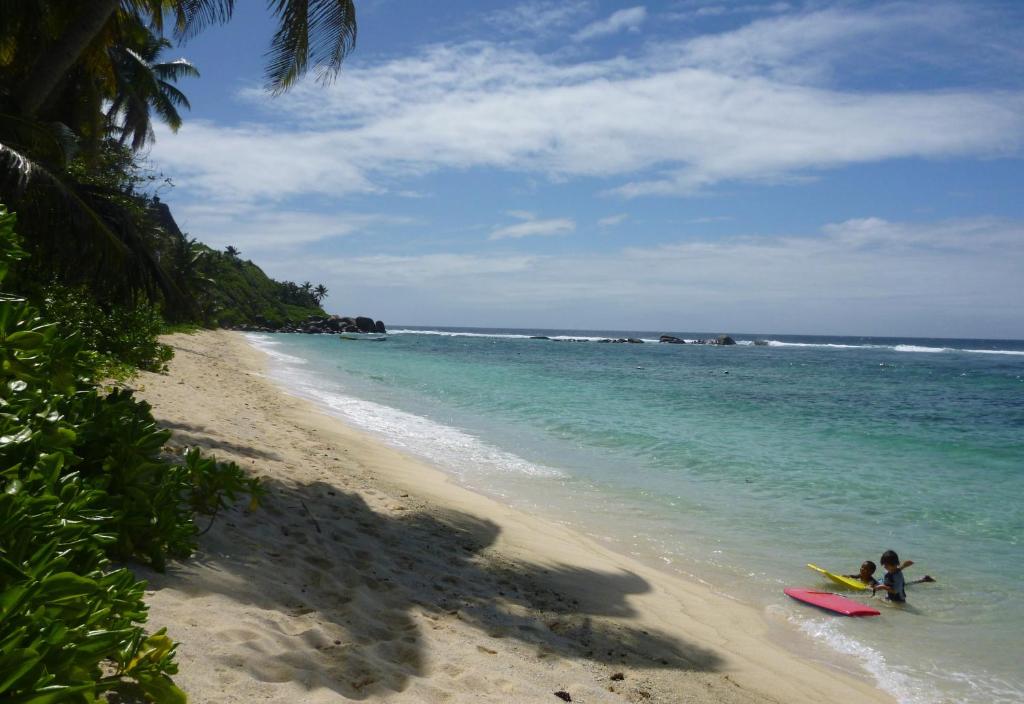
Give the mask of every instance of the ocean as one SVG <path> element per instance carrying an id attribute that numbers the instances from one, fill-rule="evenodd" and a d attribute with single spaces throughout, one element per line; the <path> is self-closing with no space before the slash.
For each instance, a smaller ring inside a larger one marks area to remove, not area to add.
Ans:
<path id="1" fill-rule="evenodd" d="M 385 342 L 343 341 L 332 335 L 250 334 L 251 342 L 271 356 L 271 376 L 293 393 L 311 399 L 328 412 L 438 466 L 464 485 L 532 513 L 561 521 L 620 551 L 694 579 L 763 611 L 778 645 L 868 679 L 906 704 L 945 702 L 1024 702 L 1024 608 L 1020 602 L 1024 572 L 1024 341 L 735 335 L 737 346 L 657 344 L 658 333 L 635 331 L 581 331 L 405 328 L 392 330 Z M 809 561 L 846 574 L 890 548 L 916 563 L 906 571 L 908 581 L 929 574 L 938 582 L 908 586 L 908 605 L 895 608 L 875 598 L 881 617 L 858 619 L 829 616 L 784 597 L 783 586 L 833 588 L 805 566 Z M 643 338 L 645 344 L 607 344 L 600 338 Z M 708 338 L 710 334 L 676 332 L 684 339 Z"/>

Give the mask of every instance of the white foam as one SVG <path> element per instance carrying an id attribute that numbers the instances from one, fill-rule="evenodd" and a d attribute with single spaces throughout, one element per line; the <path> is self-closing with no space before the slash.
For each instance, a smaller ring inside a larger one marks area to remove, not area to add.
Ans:
<path id="1" fill-rule="evenodd" d="M 954 351 L 958 351 L 950 348 L 942 347 L 933 347 L 913 345 L 901 344 L 893 347 L 894 351 L 901 352 L 930 353 L 938 353 Z"/>
<path id="2" fill-rule="evenodd" d="M 1024 356 L 1024 351 L 1004 350 L 992 350 L 970 349 L 966 349 L 962 352 L 981 354 L 996 354 L 1005 355 Z"/>
<path id="3" fill-rule="evenodd" d="M 1024 351 L 1010 350 L 989 350 L 923 346 L 908 344 L 889 345 L 867 344 L 817 343 L 791 342 L 769 339 L 765 343 L 770 347 L 788 348 L 849 349 L 867 349 L 892 350 L 897 352 L 930 353 L 955 352 L 981 354 L 996 354 L 1018 356 L 1024 356 Z M 389 334 L 430 335 L 448 337 L 490 338 L 505 339 L 531 339 L 539 336 L 535 335 L 508 333 L 483 333 L 456 331 L 399 329 L 391 330 Z M 617 339 L 617 336 L 551 335 L 546 337 L 552 340 L 565 341 L 569 340 L 595 342 L 608 339 Z M 754 340 L 737 340 L 737 345 L 748 346 L 756 345 Z M 649 338 L 640 338 L 646 343 L 658 343 L 659 339 Z M 697 339 L 685 339 L 690 345 L 701 341 Z"/>
<path id="4" fill-rule="evenodd" d="M 834 343 L 813 343 L 787 342 L 769 339 L 765 341 L 769 347 L 779 347 L 833 349 L 866 349 L 889 350 L 905 353 L 947 353 L 998 354 L 1003 355 L 1024 356 L 1024 351 L 1006 350 L 959 349 L 959 348 L 923 346 L 910 344 L 886 345 L 876 345 L 870 344 L 858 345 Z M 754 344 L 750 341 L 742 340 L 739 344 Z"/>
<path id="5" fill-rule="evenodd" d="M 534 336 L 524 334 L 480 333 L 453 331 L 398 329 L 391 329 L 388 334 L 393 335 L 403 334 L 412 335 L 430 335 L 446 337 L 465 337 L 488 338 L 517 339 L 529 339 Z"/>
<path id="6" fill-rule="evenodd" d="M 786 342 L 774 340 L 766 340 L 768 346 L 775 347 L 794 347 L 817 348 L 855 349 L 869 349 L 876 348 L 879 346 L 873 345 L 855 345 L 832 343 L 808 343 Z"/>
<path id="7" fill-rule="evenodd" d="M 855 657 L 862 666 L 875 680 L 880 689 L 889 693 L 901 704 L 922 704 L 941 701 L 939 693 L 918 678 L 912 677 L 888 664 L 883 653 L 864 644 L 852 637 L 840 632 L 841 622 L 836 619 L 814 619 L 791 617 L 790 620 L 798 626 L 801 631 L 815 639 L 824 643 L 837 652 Z"/>
<path id="8" fill-rule="evenodd" d="M 388 332 L 392 335 L 404 334 L 413 335 L 428 335 L 448 337 L 488 338 L 503 339 L 546 339 L 561 341 L 579 341 L 596 342 L 608 339 L 618 339 L 618 336 L 561 335 L 538 335 L 507 333 L 482 333 L 458 331 L 394 329 Z M 658 343 L 659 339 L 647 338 L 637 338 L 649 343 Z"/>
<path id="9" fill-rule="evenodd" d="M 272 358 L 293 364 L 307 364 L 307 360 L 276 350 L 275 347 L 280 345 L 280 342 L 274 340 L 268 336 L 252 333 L 246 333 L 246 338 L 256 347 Z"/>
<path id="10" fill-rule="evenodd" d="M 326 383 L 322 378 L 316 378 L 308 371 L 290 365 L 307 364 L 305 360 L 267 348 L 267 342 L 248 335 L 252 343 L 280 364 L 272 366 L 270 377 L 282 384 L 289 393 L 314 401 L 332 415 L 354 426 L 380 436 L 389 444 L 417 455 L 464 479 L 492 471 L 543 477 L 565 477 L 564 473 L 553 468 L 531 462 L 487 444 L 467 432 L 385 405 L 347 395 L 339 384 Z"/>

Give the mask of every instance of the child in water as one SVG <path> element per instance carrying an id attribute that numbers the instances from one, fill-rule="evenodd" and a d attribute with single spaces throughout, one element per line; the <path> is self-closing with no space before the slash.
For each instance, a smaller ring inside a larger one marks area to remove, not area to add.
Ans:
<path id="1" fill-rule="evenodd" d="M 879 583 L 873 576 L 877 568 L 875 562 L 868 560 L 861 564 L 859 574 L 842 575 L 846 577 L 860 580 L 861 582 L 870 587 L 874 587 Z"/>
<path id="2" fill-rule="evenodd" d="M 895 602 L 906 602 L 905 583 L 903 573 L 904 569 L 914 564 L 911 559 L 901 563 L 896 552 L 888 549 L 881 557 L 880 561 L 886 573 L 881 584 L 872 579 L 872 593 L 880 589 L 887 592 L 886 599 Z M 926 574 L 924 577 L 911 583 L 932 582 L 936 581 Z M 870 564 L 872 574 L 874 570 L 874 564 L 868 561 L 860 568 L 863 575 L 866 566 Z"/>

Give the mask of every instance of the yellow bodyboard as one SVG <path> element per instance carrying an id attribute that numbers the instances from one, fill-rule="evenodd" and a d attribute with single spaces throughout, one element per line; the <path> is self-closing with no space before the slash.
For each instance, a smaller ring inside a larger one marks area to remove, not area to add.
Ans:
<path id="1" fill-rule="evenodd" d="M 847 577 L 830 572 L 816 565 L 808 563 L 807 567 L 815 571 L 820 573 L 827 578 L 837 584 L 856 590 L 867 590 L 871 588 L 858 579 Z"/>

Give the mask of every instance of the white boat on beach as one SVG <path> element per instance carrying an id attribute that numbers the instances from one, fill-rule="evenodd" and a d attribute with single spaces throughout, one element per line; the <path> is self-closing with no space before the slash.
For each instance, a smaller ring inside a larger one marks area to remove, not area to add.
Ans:
<path id="1" fill-rule="evenodd" d="M 359 341 L 385 341 L 388 337 L 369 333 L 341 333 L 337 336 L 342 340 Z"/>

